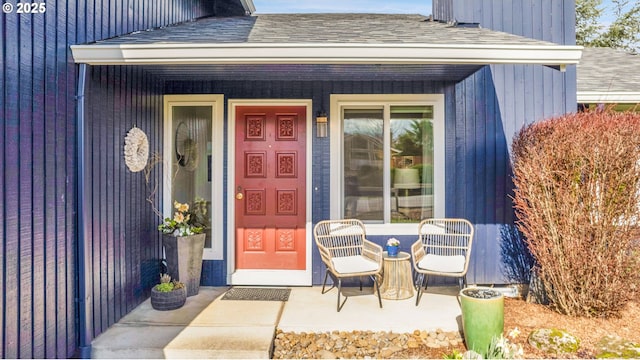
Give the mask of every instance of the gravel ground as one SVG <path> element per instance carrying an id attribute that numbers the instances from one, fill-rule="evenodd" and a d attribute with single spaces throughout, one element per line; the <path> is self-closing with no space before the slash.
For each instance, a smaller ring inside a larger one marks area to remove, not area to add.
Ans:
<path id="1" fill-rule="evenodd" d="M 416 330 L 412 333 L 405 333 L 358 331 L 347 332 L 343 331 L 337 331 L 322 333 L 295 333 L 278 331 L 275 338 L 273 359 L 293 359 L 314 358 L 324 359 L 347 358 L 434 358 L 441 358 L 445 354 L 451 353 L 455 348 L 459 351 L 464 351 L 463 341 L 459 332 L 446 332 L 439 330 L 429 332 Z"/>

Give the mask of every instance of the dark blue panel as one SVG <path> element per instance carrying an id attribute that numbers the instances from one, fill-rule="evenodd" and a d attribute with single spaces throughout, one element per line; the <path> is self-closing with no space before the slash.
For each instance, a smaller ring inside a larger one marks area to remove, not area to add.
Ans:
<path id="1" fill-rule="evenodd" d="M 72 61 L 69 46 L 142 29 L 138 26 L 143 21 L 156 27 L 211 14 L 206 1 L 191 1 L 190 11 L 185 11 L 182 2 L 163 1 L 155 13 L 129 11 L 131 7 L 141 9 L 142 0 L 47 1 L 46 13 L 29 15 L 3 14 L 1 24 L 3 33 L 1 41 L 3 70 L 0 81 L 0 100 L 2 107 L 0 134 L 0 215 L 0 255 L 2 290 L 0 321 L 0 357 L 69 358 L 77 351 L 76 234 L 76 155 L 75 124 L 76 66 Z M 108 155 L 97 160 L 95 171 L 100 190 L 96 195 L 96 205 L 89 206 L 97 217 L 91 219 L 90 230 L 98 229 L 98 236 L 89 242 L 96 273 L 87 275 L 95 281 L 89 301 L 96 300 L 96 313 L 100 331 L 145 299 L 157 266 L 153 261 L 137 258 L 125 263 L 126 239 L 138 239 L 140 231 L 155 226 L 143 219 L 153 218 L 141 206 L 132 208 L 138 213 L 132 222 L 138 230 L 109 227 L 114 223 L 123 223 L 127 216 L 117 211 L 122 191 L 109 191 L 132 187 L 141 195 L 144 185 L 135 180 L 120 184 L 127 177 L 116 171 L 120 165 L 122 131 L 130 125 L 113 119 L 138 118 L 126 105 L 120 106 L 120 99 L 152 93 L 153 101 L 148 104 L 156 109 L 147 119 L 147 124 L 161 127 L 161 83 L 145 80 L 142 74 L 129 69 L 127 79 L 147 88 L 133 96 L 130 90 L 122 91 L 117 75 L 123 69 L 112 69 L 99 84 L 110 91 L 107 106 L 89 112 L 110 114 L 105 118 L 115 120 L 101 125 L 106 136 L 96 150 Z M 144 234 L 137 248 L 146 250 L 145 256 L 158 251 L 156 231 Z M 145 268 L 146 279 L 140 279 L 140 268 Z M 125 274 L 138 272 L 130 281 Z M 94 170 L 93 158 L 87 169 Z M 149 109 L 137 109 L 145 115 Z"/>
<path id="2" fill-rule="evenodd" d="M 3 22 L 5 27 L 4 40 L 5 50 L 3 54 L 4 72 L 4 138 L 4 166 L 2 167 L 4 180 L 3 194 L 4 218 L 3 234 L 4 250 L 0 256 L 4 258 L 3 291 L 3 309 L 10 310 L 4 312 L 3 325 L 2 323 L 4 341 L 2 354 L 4 358 L 14 358 L 19 357 L 18 344 L 18 333 L 19 329 L 18 312 L 19 301 L 18 296 L 19 280 L 18 276 L 19 272 L 18 264 L 19 238 L 18 230 L 19 224 L 19 214 L 14 210 L 19 208 L 20 199 L 18 195 L 19 191 L 19 160 L 17 155 L 19 151 L 19 83 L 19 64 L 18 57 L 14 55 L 19 53 L 19 37 L 18 14 L 3 14 Z M 11 347 L 5 346 L 6 343 L 17 344 Z M 14 211 L 5 211 L 12 208 Z"/>
<path id="3" fill-rule="evenodd" d="M 37 111 L 45 106 L 44 90 L 45 52 L 45 46 L 37 46 L 45 43 L 45 37 L 44 16 L 33 16 L 32 21 L 32 86 L 31 91 L 34 110 L 31 115 L 32 123 L 32 145 L 33 151 L 31 160 L 33 181 L 31 185 L 33 206 L 32 211 L 32 257 L 31 262 L 33 283 L 32 288 L 32 321 L 34 325 L 32 331 L 32 351 L 31 355 L 35 358 L 45 358 L 45 342 L 45 319 L 46 313 L 45 295 L 46 287 L 51 285 L 46 283 L 46 240 L 48 229 L 45 225 L 46 213 L 46 205 L 45 198 L 46 192 L 51 190 L 47 183 L 48 179 L 45 172 L 45 153 L 47 148 L 45 142 L 46 134 L 45 130 L 44 111 Z"/>
<path id="4" fill-rule="evenodd" d="M 470 276 L 480 283 L 498 283 L 504 280 L 495 262 L 481 262 L 482 257 L 497 258 L 500 229 L 514 222 L 514 214 L 509 196 L 513 188 L 509 163 L 511 141 L 515 133 L 524 125 L 552 116 L 575 110 L 575 69 L 571 65 L 565 73 L 538 65 L 492 65 L 469 77 L 456 86 L 456 123 L 447 126 L 447 141 L 454 141 L 447 149 L 455 145 L 454 155 L 447 153 L 447 161 L 455 161 L 455 169 L 447 163 L 447 176 L 453 172 L 456 177 L 455 181 L 447 181 L 447 194 L 466 194 L 461 197 L 455 195 L 454 208 L 447 206 L 447 216 L 456 213 L 474 218 L 474 222 L 479 229 L 476 256 L 477 261 Z M 479 22 L 482 27 L 562 44 L 573 44 L 575 34 L 573 9 L 574 1 L 534 0 L 506 1 L 494 0 L 439 0 L 434 2 L 434 13 L 450 11 L 449 18 L 467 22 Z M 474 160 L 469 159 L 469 148 L 473 151 Z"/>
<path id="5" fill-rule="evenodd" d="M 43 229 L 34 229 L 32 223 L 26 220 L 32 216 L 33 204 L 33 170 L 31 166 L 33 149 L 33 137 L 32 106 L 30 102 L 33 92 L 32 86 L 33 68 L 32 58 L 33 54 L 32 23 L 32 18 L 28 16 L 20 16 L 19 23 L 19 50 L 18 54 L 19 62 L 19 94 L 20 99 L 18 107 L 19 115 L 19 151 L 17 155 L 19 162 L 19 187 L 18 192 L 20 203 L 16 210 L 19 216 L 18 235 L 20 243 L 18 253 L 18 276 L 20 285 L 18 298 L 19 304 L 17 311 L 20 323 L 19 339 L 29 339 L 29 341 L 20 341 L 19 356 L 29 358 L 34 357 L 32 348 L 33 334 L 31 329 L 22 325 L 33 323 L 32 301 L 33 297 L 33 268 L 32 264 L 33 254 L 33 237 Z"/>

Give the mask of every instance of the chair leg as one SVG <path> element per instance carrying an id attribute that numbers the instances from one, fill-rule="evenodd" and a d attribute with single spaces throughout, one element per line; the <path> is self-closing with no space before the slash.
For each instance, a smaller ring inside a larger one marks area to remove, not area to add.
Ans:
<path id="1" fill-rule="evenodd" d="M 328 277 L 330 274 L 329 270 L 330 269 L 326 268 L 325 275 L 323 283 L 323 285 L 321 293 L 324 294 L 329 291 L 333 289 L 335 286 L 335 279 L 332 275 L 332 286 L 328 289 L 325 291 L 326 282 Z"/>
<path id="2" fill-rule="evenodd" d="M 330 269 L 326 268 L 325 273 L 323 284 L 322 291 L 321 293 L 323 294 L 325 293 L 325 289 L 327 278 L 328 278 L 329 270 Z"/>
<path id="3" fill-rule="evenodd" d="M 426 291 L 428 283 L 428 276 L 424 274 L 418 274 L 416 284 L 417 291 L 416 302 L 416 306 L 418 306 L 423 292 Z"/>
<path id="4" fill-rule="evenodd" d="M 380 291 L 380 285 L 375 275 L 371 275 L 373 276 L 370 276 L 374 283 L 374 285 L 376 289 L 379 302 L 379 307 L 382 308 L 382 305 Z"/>
<path id="5" fill-rule="evenodd" d="M 341 279 L 338 278 L 337 283 L 338 281 L 338 286 L 337 305 L 337 312 L 341 312 L 340 311 L 346 302 L 348 297 L 346 295 L 344 300 L 341 304 L 340 298 L 341 294 Z"/>

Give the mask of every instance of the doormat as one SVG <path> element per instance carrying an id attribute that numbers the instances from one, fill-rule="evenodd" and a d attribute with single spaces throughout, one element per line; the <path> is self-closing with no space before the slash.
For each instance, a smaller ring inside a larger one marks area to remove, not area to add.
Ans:
<path id="1" fill-rule="evenodd" d="M 227 291 L 222 298 L 222 300 L 242 300 L 265 301 L 287 301 L 289 297 L 291 289 L 258 288 L 236 288 L 234 287 Z"/>

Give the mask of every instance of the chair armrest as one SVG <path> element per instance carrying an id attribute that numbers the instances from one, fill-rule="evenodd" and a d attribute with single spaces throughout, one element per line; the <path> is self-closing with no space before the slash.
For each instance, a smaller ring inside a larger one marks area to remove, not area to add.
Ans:
<path id="1" fill-rule="evenodd" d="M 380 265 L 380 268 L 382 265 L 382 256 L 383 250 L 381 246 L 368 240 L 364 239 L 363 242 L 363 248 L 362 255 L 374 261 Z"/>
<path id="2" fill-rule="evenodd" d="M 421 239 L 418 239 L 412 244 L 411 249 L 412 261 L 415 269 L 418 270 L 417 264 L 423 259 L 426 255 L 423 244 Z"/>
<path id="3" fill-rule="evenodd" d="M 333 272 L 335 271 L 331 258 L 330 251 L 322 245 L 318 244 L 318 248 L 321 258 L 321 259 L 326 266 Z"/>

